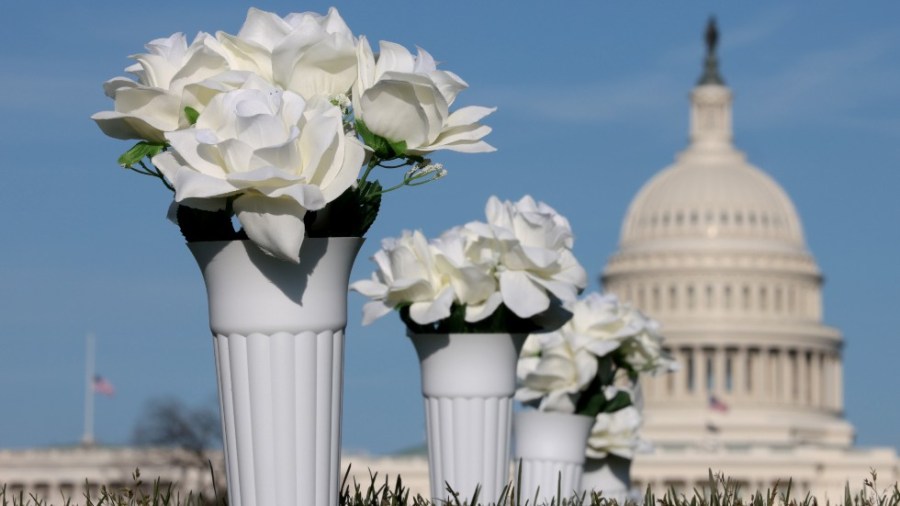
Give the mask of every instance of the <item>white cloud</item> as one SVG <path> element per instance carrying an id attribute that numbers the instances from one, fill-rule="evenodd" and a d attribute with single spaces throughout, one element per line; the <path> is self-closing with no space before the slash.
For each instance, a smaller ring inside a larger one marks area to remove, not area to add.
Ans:
<path id="1" fill-rule="evenodd" d="M 741 123 L 752 128 L 761 128 L 775 125 L 867 122 L 872 109 L 884 105 L 891 108 L 882 110 L 883 113 L 896 115 L 900 114 L 895 104 L 900 103 L 900 70 L 894 65 L 900 55 L 900 36 L 892 32 L 865 34 L 849 44 L 827 48 L 809 53 L 796 54 L 778 70 L 752 78 L 741 86 L 741 100 L 754 105 L 746 110 Z M 874 122 L 868 127 L 877 127 L 878 122 Z"/>

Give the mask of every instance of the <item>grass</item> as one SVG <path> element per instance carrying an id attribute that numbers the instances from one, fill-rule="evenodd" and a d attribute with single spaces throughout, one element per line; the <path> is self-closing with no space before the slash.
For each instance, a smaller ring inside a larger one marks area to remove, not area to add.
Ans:
<path id="1" fill-rule="evenodd" d="M 20 493 L 8 496 L 6 486 L 0 486 L 0 506 L 227 506 L 227 500 L 214 489 L 214 497 L 208 498 L 190 493 L 185 498 L 174 492 L 172 485 L 161 487 L 158 480 L 151 486 L 147 486 L 136 469 L 131 486 L 119 489 L 100 488 L 94 497 L 90 493 L 83 496 L 83 502 L 76 502 L 71 498 L 59 505 L 50 504 L 40 498 Z M 778 484 L 765 492 L 757 491 L 744 498 L 737 485 L 722 475 L 714 475 L 710 470 L 710 489 L 706 491 L 694 490 L 690 497 L 671 490 L 661 496 L 656 496 L 648 488 L 640 502 L 626 501 L 627 506 L 819 506 L 817 499 L 808 494 L 800 499 L 792 495 L 792 485 L 790 481 L 782 487 Z M 431 502 L 421 496 L 410 497 L 399 475 L 392 483 L 386 476 L 382 481 L 376 473 L 370 473 L 369 484 L 348 483 L 349 467 L 342 483 L 338 506 L 433 506 Z M 540 505 L 533 499 L 524 498 L 514 484 L 510 483 L 504 490 L 497 502 L 479 503 L 477 489 L 470 504 L 502 506 L 619 506 L 615 500 L 609 499 L 596 492 L 579 496 L 563 497 L 561 491 L 557 489 L 557 496 L 548 504 Z M 833 506 L 900 506 L 900 489 L 897 484 L 882 490 L 878 489 L 876 472 L 872 471 L 870 479 L 865 479 L 861 489 L 851 493 L 850 484 L 846 485 L 843 501 L 835 502 Z M 445 506 L 470 506 L 457 493 L 447 487 L 451 498 Z"/>

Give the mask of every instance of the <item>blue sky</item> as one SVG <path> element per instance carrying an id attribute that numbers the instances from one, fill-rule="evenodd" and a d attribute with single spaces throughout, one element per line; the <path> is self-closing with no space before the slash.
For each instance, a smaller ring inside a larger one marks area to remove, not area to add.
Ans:
<path id="1" fill-rule="evenodd" d="M 900 385 L 894 365 L 900 354 L 897 308 L 900 300 L 900 198 L 900 4 L 891 1 L 845 2 L 573 2 L 346 2 L 337 6 L 354 32 L 423 48 L 471 84 L 457 104 L 498 106 L 488 121 L 496 154 L 438 156 L 451 173 L 437 184 L 390 194 L 355 267 L 353 279 L 367 278 L 380 238 L 414 227 L 434 235 L 453 225 L 481 217 L 488 195 L 514 200 L 528 192 L 568 216 L 577 235 L 575 250 L 597 289 L 597 276 L 615 249 L 626 206 L 644 182 L 669 163 L 687 140 L 688 92 L 701 71 L 703 29 L 708 15 L 717 14 L 721 31 L 720 59 L 724 77 L 735 93 L 735 143 L 788 190 L 803 220 L 808 244 L 826 276 L 825 320 L 845 332 L 846 415 L 859 431 L 859 444 L 900 446 Z M 129 144 L 104 137 L 88 116 L 113 106 L 101 91 L 102 82 L 120 74 L 147 41 L 179 31 L 238 31 L 249 5 L 230 1 L 154 2 L 21 2 L 4 6 L 0 18 L 0 211 L 4 218 L 0 246 L 0 448 L 75 443 L 82 433 L 84 335 L 92 330 L 98 337 L 97 369 L 118 388 L 115 398 L 97 398 L 96 438 L 107 444 L 127 444 L 136 418 L 149 397 L 175 396 L 190 404 L 215 403 L 214 367 L 201 277 L 177 229 L 164 219 L 170 196 L 157 182 L 116 168 L 115 159 Z M 382 454 L 422 443 L 424 431 L 417 363 L 400 321 L 391 315 L 366 328 L 359 325 L 362 296 L 351 294 L 346 363 L 344 447 Z M 281 14 L 307 10 L 325 12 L 329 3 L 280 1 L 255 4 Z"/>

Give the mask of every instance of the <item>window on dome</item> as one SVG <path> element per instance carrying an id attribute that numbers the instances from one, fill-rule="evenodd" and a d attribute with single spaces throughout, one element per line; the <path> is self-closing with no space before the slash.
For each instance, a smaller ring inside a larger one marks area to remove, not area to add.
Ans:
<path id="1" fill-rule="evenodd" d="M 693 285 L 689 285 L 686 287 L 687 305 L 687 309 L 691 310 L 695 309 L 696 302 L 695 299 L 695 291 Z"/>
<path id="2" fill-rule="evenodd" d="M 675 311 L 678 307 L 678 295 L 677 286 L 671 285 L 669 288 L 669 309 Z"/>
<path id="3" fill-rule="evenodd" d="M 735 213 L 734 222 L 735 220 L 735 225 L 739 226 L 743 224 L 743 216 L 742 212 L 738 211 Z"/>
<path id="4" fill-rule="evenodd" d="M 723 305 L 726 310 L 730 310 L 732 307 L 732 289 L 730 285 L 725 285 L 723 293 Z"/>
<path id="5" fill-rule="evenodd" d="M 762 311 L 766 311 L 768 308 L 767 292 L 767 288 L 763 286 L 759 290 L 759 309 Z"/>
<path id="6" fill-rule="evenodd" d="M 668 226 L 670 221 L 670 215 L 667 211 L 663 214 L 662 221 L 663 226 Z"/>
<path id="7" fill-rule="evenodd" d="M 757 225 L 756 224 L 756 216 L 755 212 L 751 211 L 748 215 L 748 221 L 751 226 Z"/>
<path id="8" fill-rule="evenodd" d="M 656 213 L 655 213 L 651 216 L 650 223 L 652 227 L 656 227 L 658 223 L 658 217 Z"/>
<path id="9" fill-rule="evenodd" d="M 722 225 L 727 225 L 729 221 L 729 216 L 727 212 L 723 210 L 720 214 L 720 221 Z"/>
<path id="10" fill-rule="evenodd" d="M 654 286 L 652 290 L 652 305 L 653 311 L 659 311 L 661 308 L 661 298 L 660 289 L 658 286 Z"/>
<path id="11" fill-rule="evenodd" d="M 761 216 L 761 222 L 763 227 L 768 227 L 769 223 L 769 218 L 767 214 L 763 213 Z"/>
<path id="12" fill-rule="evenodd" d="M 751 289 L 749 285 L 744 285 L 742 289 L 742 306 L 744 310 L 751 310 Z"/>
<path id="13" fill-rule="evenodd" d="M 675 219 L 676 225 L 680 226 L 683 225 L 684 220 L 684 216 L 682 212 L 680 211 L 676 213 Z"/>
<path id="14" fill-rule="evenodd" d="M 711 285 L 707 285 L 705 290 L 706 294 L 705 296 L 706 300 L 706 309 L 712 309 L 714 305 L 714 287 Z"/>
<path id="15" fill-rule="evenodd" d="M 783 309 L 783 287 L 779 286 L 775 288 L 774 299 L 774 310 L 780 313 Z"/>
<path id="16" fill-rule="evenodd" d="M 699 216 L 697 212 L 698 211 L 691 211 L 690 216 L 690 225 L 694 225 L 698 224 L 699 220 Z"/>
<path id="17" fill-rule="evenodd" d="M 708 210 L 705 215 L 705 219 L 706 223 L 710 224 L 713 223 L 714 219 L 714 213 L 710 210 Z"/>
<path id="18" fill-rule="evenodd" d="M 637 304 L 639 308 L 645 310 L 647 306 L 646 305 L 645 289 L 644 289 L 643 285 L 639 285 L 637 289 Z"/>

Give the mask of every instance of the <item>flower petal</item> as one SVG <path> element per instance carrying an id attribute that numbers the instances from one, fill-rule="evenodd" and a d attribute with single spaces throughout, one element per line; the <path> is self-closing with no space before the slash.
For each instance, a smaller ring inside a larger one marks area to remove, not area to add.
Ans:
<path id="1" fill-rule="evenodd" d="M 514 271 L 505 271 L 500 274 L 499 279 L 500 289 L 504 304 L 514 313 L 521 318 L 529 318 L 548 309 L 550 304 L 550 300 L 543 290 L 535 286 L 531 280 L 524 272 Z"/>
<path id="2" fill-rule="evenodd" d="M 305 226 L 303 220 L 306 210 L 295 201 L 287 198 L 269 198 L 253 193 L 245 193 L 234 200 L 234 211 L 248 237 L 266 253 L 275 257 L 295 263 L 300 263 L 299 255 L 305 231 Z"/>

